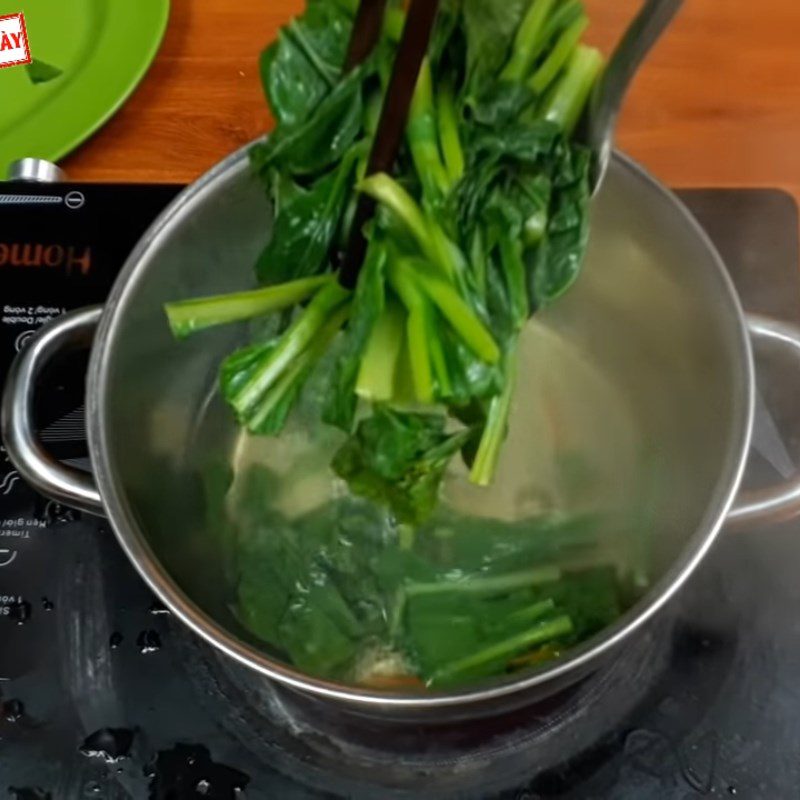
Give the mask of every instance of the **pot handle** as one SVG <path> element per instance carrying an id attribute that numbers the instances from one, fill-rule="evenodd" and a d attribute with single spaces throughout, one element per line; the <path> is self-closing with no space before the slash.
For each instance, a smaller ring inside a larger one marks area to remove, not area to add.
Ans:
<path id="1" fill-rule="evenodd" d="M 727 523 L 738 526 L 783 522 L 800 515 L 800 474 L 788 482 L 775 487 L 753 491 L 744 492 L 737 501 L 727 519 Z M 800 358 L 800 328 L 795 325 L 763 316 L 748 315 L 747 322 L 752 339 L 765 341 L 791 349 Z"/>
<path id="2" fill-rule="evenodd" d="M 47 364 L 66 349 L 90 348 L 102 314 L 102 306 L 93 306 L 63 315 L 44 327 L 17 356 L 11 367 L 7 378 L 2 405 L 2 436 L 9 457 L 24 479 L 39 492 L 61 503 L 94 515 L 103 515 L 103 504 L 93 476 L 64 465 L 46 451 L 37 437 L 33 419 L 34 400 L 37 381 Z"/>

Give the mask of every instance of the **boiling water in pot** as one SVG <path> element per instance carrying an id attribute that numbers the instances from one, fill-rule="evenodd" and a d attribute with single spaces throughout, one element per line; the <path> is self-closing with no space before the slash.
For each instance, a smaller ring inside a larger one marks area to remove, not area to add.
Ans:
<path id="1" fill-rule="evenodd" d="M 286 437 L 254 441 L 243 437 L 217 392 L 218 365 L 244 338 L 241 330 L 216 330 L 176 344 L 163 321 L 164 300 L 239 288 L 263 243 L 263 213 L 252 210 L 261 193 L 250 179 L 232 179 L 224 188 L 226 216 L 214 202 L 195 209 L 161 245 L 128 301 L 135 309 L 115 333 L 114 359 L 102 400 L 109 461 L 137 532 L 184 594 L 223 627 L 270 654 L 285 655 L 242 622 L 241 568 L 257 561 L 252 552 L 241 554 L 240 543 L 276 539 L 270 532 L 290 530 L 290 538 L 313 543 L 352 515 L 372 523 L 370 528 L 398 548 L 440 557 L 486 539 L 486 532 L 559 515 L 591 516 L 595 550 L 577 559 L 580 564 L 611 563 L 638 591 L 684 565 L 681 555 L 705 542 L 727 496 L 740 443 L 745 400 L 740 321 L 731 311 L 729 292 L 701 237 L 687 235 L 687 221 L 658 193 L 644 192 L 639 174 L 618 164 L 596 205 L 590 253 L 581 280 L 555 307 L 540 313 L 526 334 L 516 406 L 498 480 L 488 491 L 467 486 L 455 465 L 444 486 L 443 517 L 412 537 L 347 496 L 326 466 L 339 441 L 336 430 L 312 430 L 299 414 Z M 261 498 L 260 514 L 246 516 L 247 478 L 259 468 L 266 477 L 249 496 Z M 276 560 L 265 557 L 251 596 L 266 596 Z M 339 505 L 339 517 L 325 519 L 326 498 Z M 246 218 L 234 236 L 223 219 Z M 553 562 L 553 552 L 523 564 Z"/>
<path id="2" fill-rule="evenodd" d="M 387 511 L 372 507 L 367 523 L 378 549 L 370 558 L 400 559 L 407 553 L 429 555 L 432 542 L 450 537 L 469 540 L 479 535 L 489 542 L 497 529 L 497 548 L 505 546 L 509 533 L 524 541 L 527 521 L 584 520 L 581 536 L 587 546 L 559 551 L 560 526 L 548 533 L 553 547 L 538 557 L 522 554 L 519 563 L 508 563 L 505 573 L 554 566 L 564 569 L 614 568 L 628 590 L 642 587 L 646 579 L 642 481 L 649 468 L 645 462 L 641 431 L 629 401 L 579 348 L 544 322 L 532 321 L 524 333 L 520 351 L 520 372 L 508 438 L 495 482 L 485 489 L 471 484 L 462 458 L 454 458 L 444 481 L 441 506 L 430 523 L 416 532 L 397 526 Z M 309 383 L 299 408 L 280 437 L 255 437 L 238 432 L 230 451 L 229 474 L 221 508 L 224 519 L 215 538 L 226 555 L 225 600 L 241 624 L 266 648 L 279 651 L 274 624 L 263 621 L 271 613 L 261 602 L 260 592 L 269 593 L 274 576 L 240 562 L 261 559 L 265 542 L 297 527 L 300 540 L 308 536 L 308 519 L 317 519 L 316 526 L 337 525 L 349 517 L 358 519 L 367 503 L 350 496 L 346 484 L 334 475 L 330 463 L 345 435 L 319 422 L 329 364 L 323 364 Z M 382 685 L 380 679 L 409 671 L 407 660 L 371 631 L 356 661 L 345 670 L 322 675 Z M 229 423 L 229 412 L 214 393 L 195 442 L 213 442 Z M 467 573 L 476 565 L 454 554 L 444 562 L 451 573 L 460 569 Z M 315 657 L 300 657 L 300 666 L 317 673 Z M 268 548 L 264 558 L 283 558 Z M 198 463 L 198 452 L 191 453 L 191 463 Z M 354 548 L 362 546 L 358 539 L 347 543 Z M 565 529 L 568 536 L 574 535 L 571 523 Z"/>
<path id="3" fill-rule="evenodd" d="M 495 482 L 489 487 L 477 487 L 468 481 L 468 471 L 460 457 L 453 460 L 443 487 L 443 504 L 472 517 L 513 521 L 552 512 L 603 511 L 623 518 L 633 505 L 632 491 L 642 470 L 642 436 L 629 403 L 624 396 L 575 345 L 544 324 L 534 321 L 528 325 L 521 343 L 519 378 L 509 432 Z M 336 431 L 318 424 L 308 427 L 315 415 L 311 412 L 312 398 L 279 438 L 239 435 L 231 457 L 235 480 L 229 498 L 228 513 L 237 516 L 237 485 L 254 465 L 266 466 L 281 483 L 275 491 L 275 505 L 290 518 L 310 511 L 326 503 L 346 489 L 330 470 L 331 459 L 344 437 Z M 319 386 L 319 381 L 307 392 L 312 395 Z"/>

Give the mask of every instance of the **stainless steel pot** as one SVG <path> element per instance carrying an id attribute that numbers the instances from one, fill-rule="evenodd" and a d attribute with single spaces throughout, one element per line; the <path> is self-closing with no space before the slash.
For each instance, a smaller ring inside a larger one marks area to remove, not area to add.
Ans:
<path id="1" fill-rule="evenodd" d="M 20 354 L 9 376 L 3 404 L 3 433 L 8 453 L 23 476 L 44 494 L 88 512 L 107 516 L 124 550 L 143 577 L 180 620 L 224 653 L 279 683 L 350 710 L 382 716 L 449 718 L 481 714 L 557 690 L 587 673 L 654 615 L 690 576 L 725 522 L 769 521 L 793 515 L 800 509 L 800 480 L 735 502 L 746 463 L 753 428 L 755 385 L 751 335 L 800 352 L 800 331 L 774 320 L 745 318 L 724 266 L 707 237 L 677 199 L 629 160 L 616 155 L 602 195 L 597 199 L 591 248 L 584 276 L 569 296 L 540 320 L 575 344 L 615 385 L 637 419 L 648 447 L 657 456 L 659 477 L 653 490 L 648 565 L 653 587 L 613 627 L 541 670 L 459 692 L 421 696 L 387 695 L 314 679 L 283 663 L 248 638 L 229 611 L 218 568 L 218 547 L 203 521 L 204 507 L 198 488 L 198 437 L 203 438 L 202 452 L 228 456 L 236 431 L 226 414 L 201 434 L 194 422 L 214 408 L 218 360 L 236 344 L 241 331 L 221 330 L 178 344 L 171 339 L 161 308 L 166 300 L 239 289 L 250 282 L 251 268 L 269 232 L 270 210 L 241 150 L 229 158 L 181 195 L 146 234 L 126 264 L 105 307 L 71 313 L 50 325 Z M 38 442 L 31 415 L 37 375 L 62 349 L 94 343 L 87 385 L 87 423 L 94 476 L 79 473 L 56 462 Z"/>

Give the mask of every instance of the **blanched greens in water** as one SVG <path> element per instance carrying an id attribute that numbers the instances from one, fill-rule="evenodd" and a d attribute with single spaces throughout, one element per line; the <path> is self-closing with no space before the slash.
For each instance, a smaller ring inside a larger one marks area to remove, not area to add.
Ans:
<path id="1" fill-rule="evenodd" d="M 246 473 L 238 492 L 230 535 L 238 541 L 238 613 L 242 623 L 259 638 L 289 656 L 293 664 L 315 675 L 342 680 L 375 679 L 364 659 L 374 653 L 394 653 L 394 669 L 418 676 L 425 685 L 444 687 L 508 671 L 515 659 L 556 653 L 602 629 L 619 615 L 623 600 L 615 571 L 609 568 L 566 570 L 553 565 L 579 554 L 593 554 L 597 521 L 590 517 L 557 517 L 481 525 L 448 512 L 439 512 L 411 538 L 402 542 L 380 507 L 355 497 L 343 498 L 291 520 L 276 510 L 274 492 L 281 479 L 264 467 L 253 467 Z"/>

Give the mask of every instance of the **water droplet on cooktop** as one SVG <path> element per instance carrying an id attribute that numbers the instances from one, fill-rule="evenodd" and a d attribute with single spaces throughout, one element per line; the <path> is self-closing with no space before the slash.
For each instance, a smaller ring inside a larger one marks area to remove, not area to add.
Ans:
<path id="1" fill-rule="evenodd" d="M 151 790 L 152 797 L 168 797 L 162 792 L 166 788 L 182 786 L 189 790 L 192 797 L 245 798 L 241 792 L 236 794 L 236 789 L 244 789 L 249 782 L 248 776 L 232 767 L 214 762 L 207 747 L 200 745 L 177 744 L 170 750 L 160 751 L 148 769 L 146 776 L 152 779 Z"/>
<path id="2" fill-rule="evenodd" d="M 153 616 L 169 616 L 172 614 L 168 608 L 158 601 L 154 601 L 149 608 L 149 613 Z"/>
<path id="3" fill-rule="evenodd" d="M 734 786 L 729 786 L 728 789 L 728 793 L 733 796 L 737 796 L 738 792 L 737 788 Z"/>
<path id="4" fill-rule="evenodd" d="M 95 781 L 93 781 L 85 785 L 85 794 L 97 794 L 101 792 L 102 788 L 100 784 Z"/>
<path id="5" fill-rule="evenodd" d="M 50 525 L 61 525 L 71 523 L 77 521 L 81 518 L 80 512 L 76 510 L 53 501 L 49 501 L 44 508 L 42 515 L 43 519 Z"/>
<path id="6" fill-rule="evenodd" d="M 159 634 L 153 630 L 147 630 L 141 632 L 137 638 L 137 646 L 142 654 L 151 654 L 159 651 L 162 645 Z"/>
<path id="7" fill-rule="evenodd" d="M 40 788 L 23 788 L 9 787 L 8 792 L 13 796 L 13 800 L 52 800 L 52 794 Z"/>
<path id="8" fill-rule="evenodd" d="M 45 611 L 52 611 L 55 607 L 54 603 L 46 597 L 42 597 L 42 606 Z"/>
<path id="9" fill-rule="evenodd" d="M 88 757 L 96 757 L 101 758 L 110 764 L 114 764 L 129 756 L 134 737 L 133 730 L 104 728 L 97 731 L 86 738 L 80 748 L 80 752 Z"/>
<path id="10" fill-rule="evenodd" d="M 25 624 L 30 618 L 32 610 L 31 604 L 26 601 L 20 601 L 11 606 L 9 614 L 10 618 L 15 621 L 19 625 Z"/>
<path id="11" fill-rule="evenodd" d="M 12 699 L 5 702 L 2 707 L 4 718 L 9 722 L 14 723 L 20 720 L 24 716 L 25 710 L 24 704 L 20 701 L 16 699 Z"/>
<path id="12" fill-rule="evenodd" d="M 109 642 L 111 648 L 115 649 L 119 648 L 123 641 L 123 635 L 119 632 L 114 632 L 111 636 Z"/>

